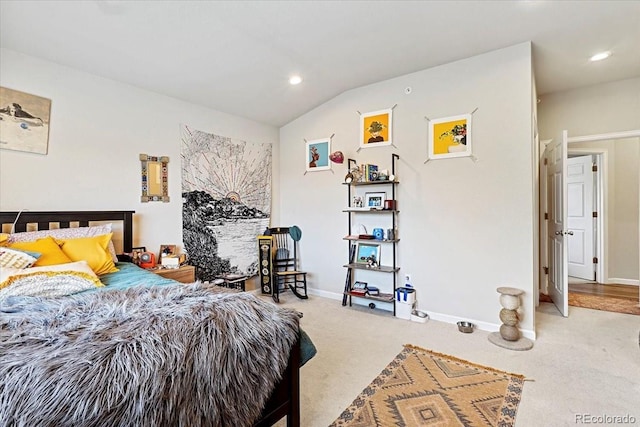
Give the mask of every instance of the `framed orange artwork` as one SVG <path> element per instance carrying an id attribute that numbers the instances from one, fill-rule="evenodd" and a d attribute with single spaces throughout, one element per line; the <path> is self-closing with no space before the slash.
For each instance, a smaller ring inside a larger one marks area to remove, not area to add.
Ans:
<path id="1" fill-rule="evenodd" d="M 364 148 L 386 146 L 392 144 L 392 109 L 387 109 L 361 114 L 360 127 L 360 147 Z"/>

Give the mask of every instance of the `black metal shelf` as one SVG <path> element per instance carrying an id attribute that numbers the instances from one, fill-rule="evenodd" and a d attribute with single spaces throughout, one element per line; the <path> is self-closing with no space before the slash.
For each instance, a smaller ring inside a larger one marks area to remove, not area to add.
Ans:
<path id="1" fill-rule="evenodd" d="M 376 181 L 360 181 L 348 183 L 343 183 L 343 185 L 363 186 L 364 185 L 380 185 L 399 184 L 399 181 L 395 180 L 394 181 L 386 180 L 378 180 Z"/>
<path id="2" fill-rule="evenodd" d="M 392 303 L 394 302 L 394 295 L 390 294 L 387 296 L 377 296 L 365 294 L 365 295 L 360 294 L 352 292 L 345 292 L 344 294 L 349 296 L 354 297 L 373 300 L 381 302 L 385 302 Z"/>
<path id="3" fill-rule="evenodd" d="M 367 209 L 359 208 L 348 208 L 341 211 L 343 212 L 358 213 L 372 213 L 376 214 L 389 213 L 397 213 L 401 212 L 399 210 L 381 209 L 375 209 L 371 208 Z"/>
<path id="4" fill-rule="evenodd" d="M 398 282 L 397 275 L 400 269 L 396 264 L 397 246 L 399 239 L 384 240 L 370 239 L 362 239 L 357 235 L 352 235 L 352 223 L 356 217 L 351 213 L 376 214 L 392 214 L 388 217 L 391 221 L 392 225 L 392 230 L 396 231 L 396 227 L 399 211 L 395 209 L 383 210 L 385 209 L 370 209 L 354 208 L 348 207 L 342 211 L 348 214 L 348 234 L 343 239 L 349 242 L 350 263 L 343 266 L 347 268 L 347 275 L 343 297 L 342 305 L 352 305 L 352 298 L 361 298 L 381 302 L 389 303 L 393 305 L 393 315 L 396 315 L 394 297 Z M 388 293 L 383 297 L 359 294 L 351 292 L 354 270 L 363 270 L 375 272 L 390 273 L 392 277 L 392 291 L 390 298 Z M 386 243 L 390 245 L 392 250 L 392 265 L 388 266 L 379 266 L 375 268 L 367 267 L 367 264 L 350 262 L 355 260 L 355 250 L 356 246 L 353 242 Z M 391 199 L 396 203 L 396 187 L 400 182 L 396 179 L 392 180 L 385 180 L 342 183 L 347 186 L 347 205 L 351 206 L 352 193 L 356 187 L 363 186 L 380 186 L 387 185 L 391 187 Z M 391 154 L 391 172 L 395 177 L 396 162 L 400 156 L 396 154 Z M 349 171 L 352 163 L 357 165 L 356 161 L 348 158 L 347 169 Z M 369 307 L 374 308 L 376 304 L 370 303 Z"/>
<path id="5" fill-rule="evenodd" d="M 351 263 L 342 266 L 348 268 L 360 269 L 370 271 L 378 272 L 393 273 L 399 271 L 400 267 L 386 266 L 381 266 L 373 268 L 367 267 L 367 265 L 363 263 Z"/>
<path id="6" fill-rule="evenodd" d="M 392 240 L 385 239 L 379 240 L 381 239 L 371 239 L 359 238 L 356 236 L 346 236 L 342 238 L 344 239 L 342 240 L 357 241 L 369 242 L 380 243 L 396 243 L 400 241 L 400 239 L 390 239 Z"/>

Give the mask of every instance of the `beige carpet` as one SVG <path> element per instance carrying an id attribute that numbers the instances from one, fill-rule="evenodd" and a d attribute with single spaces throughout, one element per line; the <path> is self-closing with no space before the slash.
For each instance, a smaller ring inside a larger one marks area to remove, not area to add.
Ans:
<path id="1" fill-rule="evenodd" d="M 469 362 L 458 358 L 409 345 L 405 347 L 394 359 L 362 392 L 330 427 L 384 427 L 388 426 L 411 427 L 440 425 L 445 426 L 513 426 L 525 377 Z"/>

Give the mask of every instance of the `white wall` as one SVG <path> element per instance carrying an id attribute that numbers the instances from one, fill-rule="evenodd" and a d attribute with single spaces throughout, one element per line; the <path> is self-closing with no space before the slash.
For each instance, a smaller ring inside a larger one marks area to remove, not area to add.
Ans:
<path id="1" fill-rule="evenodd" d="M 342 239 L 347 233 L 347 214 L 340 211 L 346 207 L 347 189 L 342 184 L 347 165 L 333 165 L 333 171 L 305 173 L 305 140 L 334 136 L 332 149 L 343 151 L 346 158 L 391 168 L 391 153 L 399 154 L 397 174 L 400 181 L 398 188 L 399 228 L 398 263 L 401 267 L 400 281 L 407 272 L 412 275 L 420 308 L 428 311 L 431 317 L 453 322 L 462 319 L 472 320 L 484 328 L 494 330 L 499 327 L 499 285 L 524 289 L 522 329 L 531 337 L 534 329 L 534 247 L 532 125 L 532 71 L 530 43 L 518 45 L 346 92 L 282 128 L 280 135 L 281 151 L 280 155 L 281 225 L 297 224 L 303 231 L 301 246 L 303 268 L 310 273 L 310 285 L 317 293 L 341 299 L 345 278 L 349 247 Z M 473 118 L 473 152 L 478 161 L 467 158 L 433 160 L 426 163 L 427 117 L 432 119 L 471 112 L 477 108 Z M 359 111 L 363 113 L 396 106 L 394 110 L 393 137 L 396 146 L 363 149 L 358 154 Z M 407 86 L 413 87 L 410 96 L 403 92 Z"/>
<path id="2" fill-rule="evenodd" d="M 274 183 L 277 188 L 278 172 L 277 128 L 191 104 L 5 49 L 0 51 L 0 82 L 2 86 L 52 99 L 48 155 L 42 155 L 0 149 L 0 210 L 136 210 L 134 245 L 156 252 L 161 244 L 182 244 L 182 217 L 180 143 L 180 124 L 184 123 L 196 129 L 248 141 L 274 144 Z M 170 203 L 141 203 L 140 170 L 139 153 L 170 156 L 169 179 Z"/>
<path id="3" fill-rule="evenodd" d="M 538 109 L 540 135 L 542 139 L 557 138 L 563 130 L 567 130 L 569 137 L 585 136 L 640 129 L 640 77 L 542 96 Z M 570 144 L 569 149 L 599 148 L 607 150 L 608 168 L 607 252 L 607 280 L 619 281 L 618 279 L 637 281 L 639 277 L 638 235 L 639 237 L 638 166 L 640 148 L 638 138 L 630 139 Z"/>

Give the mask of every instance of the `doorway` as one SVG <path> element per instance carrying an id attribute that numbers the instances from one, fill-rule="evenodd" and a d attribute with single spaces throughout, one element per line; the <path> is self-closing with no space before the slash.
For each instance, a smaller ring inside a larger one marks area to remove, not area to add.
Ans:
<path id="1" fill-rule="evenodd" d="M 593 231 L 593 237 L 586 237 L 584 224 L 579 237 L 593 243 L 593 264 L 580 250 L 581 260 L 594 275 L 593 279 L 588 275 L 581 279 L 570 277 L 567 268 L 565 280 L 560 281 L 567 285 L 565 295 L 569 300 L 569 285 L 583 292 L 593 292 L 592 298 L 608 298 L 619 290 L 624 294 L 635 310 L 639 310 L 640 297 L 638 292 L 640 268 L 640 130 L 636 130 L 607 134 L 567 138 L 567 157 L 589 156 L 598 167 L 598 173 L 593 180 L 594 187 L 592 204 L 595 214 L 586 226 Z M 549 182 L 542 182 L 545 175 L 541 170 L 540 201 L 541 215 L 548 211 Z M 557 270 L 556 266 L 563 261 L 550 256 L 543 250 L 541 254 L 542 265 L 545 273 Z M 540 289 L 544 295 L 549 291 L 549 278 L 541 275 Z M 619 160 L 626 162 L 626 170 L 614 169 L 616 153 Z M 549 242 L 546 232 L 541 232 L 540 237 L 542 242 Z M 565 234 L 570 238 L 577 235 L 568 227 Z M 623 288 L 616 289 L 606 285 L 621 285 Z M 549 230 L 543 220 L 541 230 Z M 565 183 L 565 190 L 568 195 L 572 194 Z M 621 207 L 615 204 L 623 201 Z M 545 248 L 546 244 L 541 244 L 540 248 Z M 616 187 L 620 194 L 615 194 Z M 585 215 L 590 211 L 585 208 Z"/>

